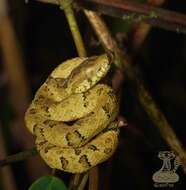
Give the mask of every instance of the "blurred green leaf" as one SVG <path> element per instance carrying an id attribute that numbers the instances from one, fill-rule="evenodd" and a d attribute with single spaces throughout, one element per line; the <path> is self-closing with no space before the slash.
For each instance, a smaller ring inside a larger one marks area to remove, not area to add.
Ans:
<path id="1" fill-rule="evenodd" d="M 40 178 L 35 181 L 29 188 L 29 190 L 67 190 L 67 188 L 62 180 L 56 177 L 52 176 L 44 176 Z"/>

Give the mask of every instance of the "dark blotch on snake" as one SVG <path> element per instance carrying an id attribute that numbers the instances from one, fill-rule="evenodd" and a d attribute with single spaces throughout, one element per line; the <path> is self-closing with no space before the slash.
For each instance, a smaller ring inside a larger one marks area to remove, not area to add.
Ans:
<path id="1" fill-rule="evenodd" d="M 100 95 L 101 95 L 101 94 L 103 90 L 103 88 L 101 88 L 97 90 L 97 94 Z"/>
<path id="2" fill-rule="evenodd" d="M 69 121 L 63 122 L 69 126 L 73 126 L 78 120 L 72 120 L 74 121 Z"/>
<path id="3" fill-rule="evenodd" d="M 79 163 L 83 164 L 83 166 L 87 167 L 91 167 L 91 164 L 88 160 L 87 155 L 82 155 L 79 160 Z"/>
<path id="4" fill-rule="evenodd" d="M 33 129 L 33 133 L 35 134 L 37 126 L 37 124 L 34 124 Z"/>
<path id="5" fill-rule="evenodd" d="M 49 141 L 45 140 L 37 144 L 40 146 L 41 146 L 47 143 Z"/>
<path id="6" fill-rule="evenodd" d="M 87 96 L 85 92 L 83 93 L 82 94 L 83 102 L 83 106 L 86 107 L 87 107 L 88 103 L 86 100 L 87 97 L 85 96 Z"/>
<path id="7" fill-rule="evenodd" d="M 50 122 L 50 120 L 47 120 L 43 121 L 44 126 L 45 125 L 48 125 Z"/>
<path id="8" fill-rule="evenodd" d="M 105 138 L 105 143 L 109 143 L 113 140 L 111 138 L 107 138 L 106 140 Z"/>
<path id="9" fill-rule="evenodd" d="M 104 151 L 105 154 L 109 154 L 112 150 L 111 148 L 106 148 Z"/>
<path id="10" fill-rule="evenodd" d="M 44 134 L 42 133 L 44 133 L 44 129 L 42 128 L 40 128 L 40 133 L 44 138 Z"/>
<path id="11" fill-rule="evenodd" d="M 94 145 L 90 145 L 89 144 L 88 149 L 94 150 L 92 151 L 100 150 Z"/>
<path id="12" fill-rule="evenodd" d="M 52 128 L 57 125 L 56 121 L 48 120 L 46 120 L 42 123 L 50 127 L 51 128 Z"/>
<path id="13" fill-rule="evenodd" d="M 65 170 L 66 169 L 68 164 L 68 160 L 63 157 L 60 157 L 61 165 L 62 163 L 62 168 Z"/>
<path id="14" fill-rule="evenodd" d="M 46 153 L 51 149 L 57 146 L 53 145 L 50 145 L 48 146 L 44 149 L 45 154 Z"/>
<path id="15" fill-rule="evenodd" d="M 81 154 L 81 150 L 77 148 L 75 148 L 74 151 L 76 155 L 80 155 Z"/>
<path id="16" fill-rule="evenodd" d="M 33 108 L 29 110 L 30 115 L 31 114 L 35 114 L 37 112 L 36 109 Z"/>
<path id="17" fill-rule="evenodd" d="M 109 110 L 109 105 L 108 104 L 104 104 L 106 105 L 102 106 L 102 108 L 109 119 L 111 116 Z"/>
<path id="18" fill-rule="evenodd" d="M 115 95 L 113 90 L 109 90 L 107 94 L 112 98 L 115 98 Z"/>
<path id="19" fill-rule="evenodd" d="M 82 142 L 84 139 L 84 137 L 76 130 L 73 132 L 71 132 L 67 133 L 66 138 L 69 146 L 74 146 L 78 143 Z"/>

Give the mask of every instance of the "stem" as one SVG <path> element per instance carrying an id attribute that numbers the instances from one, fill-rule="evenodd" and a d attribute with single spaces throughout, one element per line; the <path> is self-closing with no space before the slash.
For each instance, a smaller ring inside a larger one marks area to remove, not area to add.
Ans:
<path id="1" fill-rule="evenodd" d="M 95 31 L 104 48 L 107 50 L 114 51 L 115 57 L 115 65 L 121 69 L 122 71 L 123 69 L 123 60 L 120 55 L 120 49 L 118 47 L 116 42 L 112 37 L 106 25 L 103 21 L 96 13 L 92 11 L 84 10 L 84 12 L 88 19 Z"/>
<path id="2" fill-rule="evenodd" d="M 70 182 L 69 186 L 69 190 L 73 190 L 77 189 L 80 179 L 82 174 L 76 174 L 72 176 Z"/>
<path id="3" fill-rule="evenodd" d="M 116 58 L 116 65 L 120 66 L 123 71 L 125 72 L 126 76 L 128 79 L 134 86 L 137 92 L 138 99 L 156 127 L 160 130 L 161 135 L 171 148 L 171 149 L 175 151 L 178 155 L 182 163 L 183 168 L 185 173 L 186 173 L 186 153 L 181 143 L 163 114 L 155 103 L 149 92 L 145 87 L 143 81 L 139 78 L 126 55 L 119 49 L 117 44 L 113 38 L 111 36 L 108 29 L 103 21 L 95 12 L 84 10 L 85 13 L 90 22 L 94 29 L 103 46 L 110 50 L 115 52 Z"/>
<path id="4" fill-rule="evenodd" d="M 84 190 L 86 184 L 89 176 L 89 175 L 88 171 L 87 173 L 85 173 L 81 181 L 81 182 L 78 187 L 77 190 Z"/>
<path id="5" fill-rule="evenodd" d="M 0 175 L 0 181 L 3 183 L 1 183 L 3 187 L 2 188 L 2 189 L 6 189 L 17 190 L 16 183 L 14 176 L 11 169 L 11 166 L 9 166 L 7 167 L 1 168 Z M 1 121 L 0 124 L 0 155 L 1 157 L 5 157 L 7 156 L 6 145 L 6 141 L 3 135 Z"/>
<path id="6" fill-rule="evenodd" d="M 65 14 L 66 17 L 72 34 L 78 54 L 81 57 L 86 57 L 86 52 L 81 35 L 79 29 L 79 27 L 78 27 L 76 19 L 74 15 L 74 12 L 71 5 L 71 1 L 69 0 L 59 0 L 60 4 L 60 8 L 64 10 Z"/>
<path id="7" fill-rule="evenodd" d="M 24 160 L 29 157 L 37 155 L 38 152 L 37 152 L 36 148 L 33 148 L 22 152 L 20 152 L 16 154 L 9 156 L 2 160 L 0 160 L 0 167 L 2 167 L 9 164 L 20 161 Z"/>

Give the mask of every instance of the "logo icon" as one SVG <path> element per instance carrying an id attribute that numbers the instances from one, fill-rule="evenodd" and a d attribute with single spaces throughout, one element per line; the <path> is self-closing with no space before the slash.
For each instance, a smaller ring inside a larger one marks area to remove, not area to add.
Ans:
<path id="1" fill-rule="evenodd" d="M 160 187 L 169 186 L 171 187 L 172 186 L 168 184 L 172 184 L 173 187 L 173 184 L 179 181 L 179 177 L 176 171 L 181 163 L 180 162 L 179 157 L 175 156 L 175 154 L 171 151 L 160 151 L 158 155 L 159 159 L 161 159 L 163 162 L 162 166 L 158 171 L 153 174 L 152 179 L 155 182 L 154 186 L 156 187 Z M 173 163 L 173 167 L 172 165 Z"/>

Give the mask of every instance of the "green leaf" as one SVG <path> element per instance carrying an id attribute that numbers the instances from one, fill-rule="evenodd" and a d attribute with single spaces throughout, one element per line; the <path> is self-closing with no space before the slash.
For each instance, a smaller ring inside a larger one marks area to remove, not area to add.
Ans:
<path id="1" fill-rule="evenodd" d="M 29 188 L 29 190 L 67 190 L 67 188 L 64 183 L 63 181 L 56 177 L 52 176 L 44 176 L 40 178 L 35 181 Z"/>

